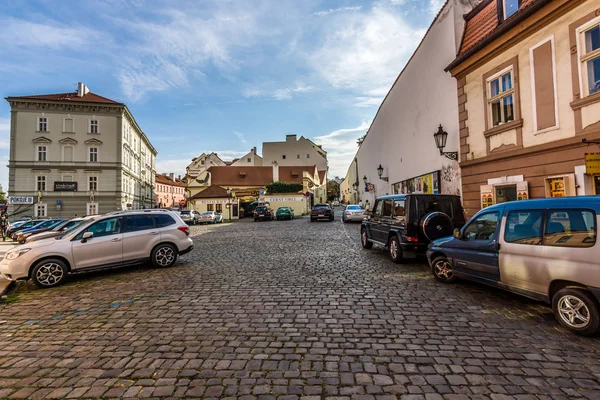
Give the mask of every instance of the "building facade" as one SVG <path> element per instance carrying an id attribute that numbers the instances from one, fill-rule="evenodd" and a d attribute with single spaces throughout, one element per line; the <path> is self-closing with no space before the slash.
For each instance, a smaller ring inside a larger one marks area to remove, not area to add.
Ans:
<path id="1" fill-rule="evenodd" d="M 263 166 L 263 161 L 262 157 L 258 155 L 256 147 L 253 147 L 251 151 L 238 159 L 233 161 L 231 165 L 236 167 L 243 166 Z"/>
<path id="2" fill-rule="evenodd" d="M 372 206 L 376 197 L 387 194 L 404 193 L 461 194 L 460 171 L 456 158 L 453 154 L 441 155 L 433 135 L 441 128 L 447 135 L 446 147 L 442 150 L 447 153 L 457 152 L 459 140 L 458 103 L 456 96 L 456 81 L 443 69 L 456 57 L 465 25 L 463 15 L 472 9 L 472 0 L 448 0 L 433 21 L 422 41 L 396 80 L 380 107 L 348 171 L 343 188 L 344 199 L 350 203 L 369 202 Z"/>
<path id="3" fill-rule="evenodd" d="M 287 135 L 285 141 L 281 142 L 264 142 L 262 151 L 263 165 L 268 166 L 275 164 L 282 166 L 316 166 L 319 171 L 328 171 L 327 153 L 322 147 L 314 143 L 310 140 L 302 136 L 298 139 L 296 135 Z"/>
<path id="4" fill-rule="evenodd" d="M 192 161 L 186 168 L 186 179 L 191 180 L 197 177 L 197 176 L 211 167 L 216 166 L 225 166 L 226 164 L 217 154 L 213 152 L 214 153 L 203 153 L 199 156 L 192 159 Z"/>
<path id="5" fill-rule="evenodd" d="M 125 105 L 90 92 L 84 84 L 80 83 L 77 92 L 58 94 L 11 97 L 6 98 L 11 107 L 9 174 L 9 195 L 14 196 L 33 197 L 35 205 L 13 205 L 9 206 L 9 214 L 20 213 L 39 217 L 52 216 L 70 217 L 102 213 L 131 208 L 152 207 L 154 200 L 153 191 L 156 151 Z"/>
<path id="6" fill-rule="evenodd" d="M 177 208 L 185 206 L 186 200 L 186 183 L 181 180 L 181 177 L 175 177 L 173 173 L 168 174 L 156 174 L 154 192 L 155 190 L 155 206 L 162 208 Z"/>
<path id="7" fill-rule="evenodd" d="M 600 158 L 592 153 L 598 153 L 598 146 L 588 143 L 600 140 L 600 0 L 485 0 L 466 16 L 466 30 L 458 56 L 448 67 L 458 83 L 460 134 L 460 152 L 464 205 L 469 216 L 490 205 L 507 201 L 549 197 L 600 194 Z"/>

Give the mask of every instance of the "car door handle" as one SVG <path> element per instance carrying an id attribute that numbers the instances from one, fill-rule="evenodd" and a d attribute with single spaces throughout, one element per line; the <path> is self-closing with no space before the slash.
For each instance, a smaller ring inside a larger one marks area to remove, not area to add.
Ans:
<path id="1" fill-rule="evenodd" d="M 114 238 L 110 241 L 115 242 L 119 242 L 123 239 L 119 238 Z"/>
<path id="2" fill-rule="evenodd" d="M 157 235 L 160 233 L 158 232 L 150 232 L 150 235 Z"/>

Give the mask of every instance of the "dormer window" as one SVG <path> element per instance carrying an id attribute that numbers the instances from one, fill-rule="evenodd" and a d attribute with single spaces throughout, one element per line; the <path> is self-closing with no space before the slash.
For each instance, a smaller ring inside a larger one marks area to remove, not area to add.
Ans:
<path id="1" fill-rule="evenodd" d="M 501 0 L 503 8 L 502 10 L 503 12 L 504 20 L 508 19 L 510 17 L 518 11 L 519 9 L 520 4 L 521 0 Z"/>

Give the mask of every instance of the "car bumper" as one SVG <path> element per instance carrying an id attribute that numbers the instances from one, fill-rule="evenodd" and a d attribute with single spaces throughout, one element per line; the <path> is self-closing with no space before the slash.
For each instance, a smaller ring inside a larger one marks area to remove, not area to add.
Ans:
<path id="1" fill-rule="evenodd" d="M 28 259 L 22 257 L 16 258 L 18 259 L 8 261 L 5 257 L 0 263 L 0 276 L 8 280 L 13 280 L 24 279 L 28 278 L 29 274 L 29 267 L 30 263 Z"/>
<path id="2" fill-rule="evenodd" d="M 179 255 L 183 255 L 189 253 L 193 250 L 194 246 L 192 243 L 189 247 L 184 250 L 180 251 L 179 254 Z"/>
<path id="3" fill-rule="evenodd" d="M 365 216 L 363 215 L 345 215 L 344 218 L 347 221 L 357 222 L 361 222 L 364 220 Z"/>
<path id="4" fill-rule="evenodd" d="M 270 215 L 258 215 L 253 217 L 256 219 L 261 220 L 268 220 L 272 219 L 272 216 Z"/>
<path id="5" fill-rule="evenodd" d="M 333 215 L 311 215 L 311 218 L 314 219 L 329 219 L 333 218 Z"/>

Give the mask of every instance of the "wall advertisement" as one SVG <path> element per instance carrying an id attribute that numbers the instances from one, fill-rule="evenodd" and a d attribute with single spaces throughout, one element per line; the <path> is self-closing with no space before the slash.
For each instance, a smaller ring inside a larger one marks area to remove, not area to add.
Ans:
<path id="1" fill-rule="evenodd" d="M 440 171 L 436 171 L 431 173 L 423 175 L 393 184 L 392 189 L 394 194 L 409 194 L 413 193 L 428 194 L 440 194 Z"/>

